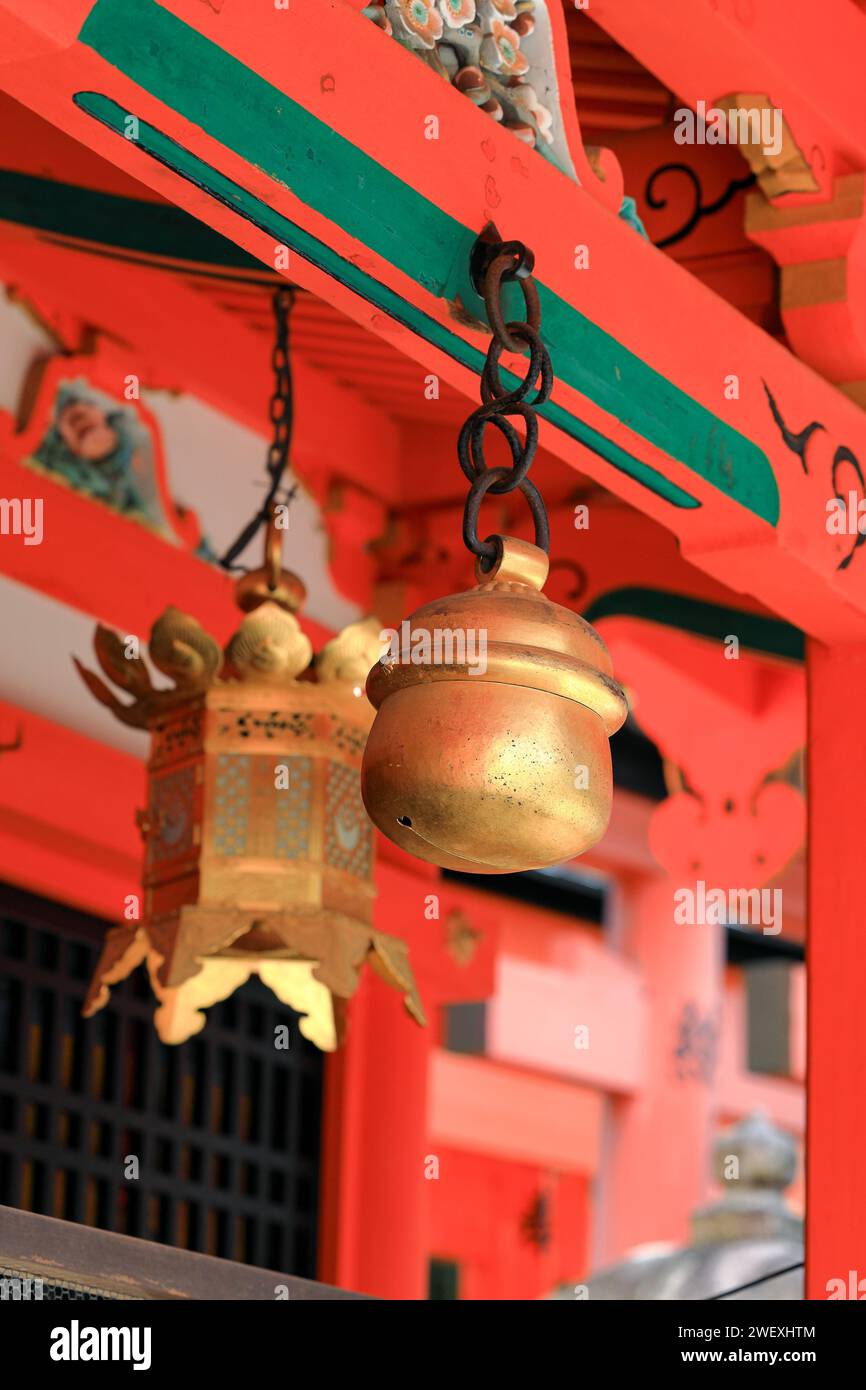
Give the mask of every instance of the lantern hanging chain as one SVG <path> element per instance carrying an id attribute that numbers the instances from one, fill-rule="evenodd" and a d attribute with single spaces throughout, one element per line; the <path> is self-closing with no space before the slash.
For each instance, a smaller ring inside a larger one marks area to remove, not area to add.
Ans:
<path id="1" fill-rule="evenodd" d="M 274 293 L 272 302 L 275 324 L 275 338 L 271 354 L 271 362 L 274 374 L 274 389 L 270 400 L 269 417 L 273 427 L 273 437 L 266 457 L 267 491 L 263 503 L 220 560 L 221 566 L 228 570 L 242 570 L 246 567 L 234 563 L 261 527 L 269 525 L 287 466 L 292 434 L 293 414 L 293 393 L 289 351 L 289 315 L 295 299 L 294 290 L 288 286 L 280 286 Z M 287 493 L 287 500 L 291 502 L 297 490 L 293 486 Z"/>
<path id="2" fill-rule="evenodd" d="M 466 420 L 459 435 L 457 449 L 459 465 L 471 484 L 464 511 L 463 540 L 468 549 L 480 558 L 482 571 L 490 569 L 500 554 L 501 542 L 496 535 L 480 540 L 477 530 L 481 501 L 488 492 L 498 496 L 519 488 L 527 500 L 535 526 L 535 542 L 542 550 L 549 551 L 549 526 L 543 498 L 527 476 L 538 446 L 538 419 L 535 408 L 549 400 L 554 379 L 549 355 L 540 335 L 540 308 L 537 288 L 531 274 L 534 262 L 531 251 L 518 242 L 485 242 L 482 238 L 476 244 L 477 287 L 483 298 L 493 334 L 480 380 L 481 406 Z M 494 425 L 506 439 L 511 453 L 512 467 L 487 467 L 482 438 L 488 425 Z M 511 391 L 501 381 L 499 363 L 502 351 L 529 355 L 525 378 Z M 525 320 L 506 322 L 502 300 L 503 282 L 518 281 L 525 305 Z M 524 420 L 525 436 L 521 437 L 509 416 Z"/>

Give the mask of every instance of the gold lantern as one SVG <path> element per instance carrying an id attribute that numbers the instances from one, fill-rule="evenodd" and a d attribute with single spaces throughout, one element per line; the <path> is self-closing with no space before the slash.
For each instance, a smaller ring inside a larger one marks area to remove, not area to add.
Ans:
<path id="1" fill-rule="evenodd" d="M 427 604 L 402 623 L 400 636 L 369 673 L 366 690 L 377 712 L 363 759 L 362 794 L 368 813 L 383 833 L 411 854 L 449 869 L 493 874 L 546 867 L 582 853 L 602 837 L 611 813 L 612 781 L 609 739 L 627 717 L 627 704 L 602 639 L 586 621 L 546 598 L 542 592 L 548 573 L 549 528 L 542 498 L 527 476 L 539 441 L 536 407 L 549 401 L 553 378 L 549 355 L 540 334 L 540 299 L 532 277 L 533 255 L 521 242 L 503 242 L 491 224 L 476 241 L 470 261 L 470 279 L 482 300 L 492 335 L 481 379 L 482 402 L 465 423 L 458 438 L 457 459 L 471 485 L 464 512 L 463 539 L 475 556 L 477 588 Z M 480 505 L 486 494 L 500 495 L 517 489 L 526 497 L 535 523 L 535 544 L 498 534 L 480 540 L 477 528 Z M 490 423 L 509 446 L 512 467 L 487 467 L 482 436 Z M 501 380 L 501 353 L 529 354 L 526 377 L 515 386 Z M 510 280 L 520 284 L 526 320 L 507 321 L 502 286 Z M 523 422 L 518 432 L 509 416 Z"/>
<path id="2" fill-rule="evenodd" d="M 500 560 L 485 574 L 479 570 L 477 588 L 423 606 L 404 623 L 398 650 L 385 654 L 372 668 L 367 683 L 368 698 L 378 711 L 363 759 L 362 792 L 367 811 L 383 833 L 413 855 L 447 868 L 480 873 L 500 873 L 548 866 L 583 852 L 604 834 L 611 810 L 612 780 L 608 739 L 626 719 L 627 706 L 602 639 L 584 619 L 549 600 L 541 591 L 548 572 L 547 555 L 533 544 L 502 536 Z"/>
<path id="3" fill-rule="evenodd" d="M 109 931 L 83 1011 L 90 1016 L 107 1002 L 110 987 L 145 962 L 159 1003 L 154 1022 L 163 1042 L 180 1043 L 205 1026 L 204 1008 L 228 996 L 254 973 L 301 1016 L 300 1031 L 324 1051 L 336 1048 L 343 1034 L 345 1007 L 366 962 L 403 994 L 408 1011 L 420 1024 L 425 1021 L 403 942 L 373 928 L 373 829 L 364 812 L 358 787 L 361 756 L 373 714 L 363 692 L 364 677 L 379 649 L 377 624 L 372 618 L 349 626 L 325 645 L 311 666 L 312 647 L 293 614 L 306 595 L 300 580 L 275 566 L 279 545 L 272 519 L 266 547 L 266 567 L 239 581 L 236 600 L 246 614 L 224 652 L 196 620 L 171 607 L 154 623 L 148 649 L 152 664 L 174 684 L 156 689 L 143 659 L 127 656 L 120 637 L 99 626 L 93 646 L 104 674 L 134 699 L 123 703 L 99 677 L 76 663 L 91 692 L 125 724 L 151 731 L 147 810 L 138 817 L 145 844 L 143 911 L 137 919 Z"/>

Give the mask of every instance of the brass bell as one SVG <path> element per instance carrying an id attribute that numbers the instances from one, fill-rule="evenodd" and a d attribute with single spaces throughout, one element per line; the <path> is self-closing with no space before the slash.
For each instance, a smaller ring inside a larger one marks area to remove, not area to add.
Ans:
<path id="1" fill-rule="evenodd" d="M 476 588 L 429 603 L 405 621 L 367 677 L 367 696 L 377 712 L 366 746 L 362 769 L 362 796 L 370 818 L 387 837 L 412 855 L 452 870 L 481 873 L 505 873 L 549 866 L 583 853 L 603 836 L 609 820 L 612 800 L 612 772 L 608 740 L 627 717 L 627 704 L 602 639 L 584 619 L 548 599 L 541 591 L 548 575 L 548 556 L 536 545 L 502 536 L 500 556 L 486 572 L 476 564 Z"/>

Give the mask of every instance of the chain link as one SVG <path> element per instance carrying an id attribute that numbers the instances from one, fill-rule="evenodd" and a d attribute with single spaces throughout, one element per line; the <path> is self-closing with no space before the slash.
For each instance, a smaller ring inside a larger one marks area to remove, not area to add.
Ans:
<path id="1" fill-rule="evenodd" d="M 288 463 L 293 421 L 293 395 L 289 348 L 289 315 L 295 299 L 293 288 L 281 285 L 275 292 L 272 301 L 275 325 L 275 338 L 271 353 L 271 363 L 274 375 L 274 388 L 269 405 L 269 417 L 273 427 L 273 436 L 267 452 L 266 469 L 268 476 L 267 490 L 264 502 L 220 560 L 221 566 L 229 570 L 244 568 L 234 563 L 261 527 L 268 524 Z M 293 489 L 288 497 L 295 495 Z"/>
<path id="2" fill-rule="evenodd" d="M 540 335 L 540 309 L 538 291 L 529 271 L 532 265 L 532 254 L 520 243 L 502 244 L 488 261 L 483 277 L 483 299 L 493 334 L 480 380 L 481 404 L 464 423 L 458 439 L 457 451 L 460 467 L 471 484 L 464 511 L 463 538 L 468 549 L 480 558 L 483 571 L 491 568 L 501 552 L 501 539 L 494 535 L 479 540 L 477 529 L 481 501 L 488 492 L 498 496 L 519 489 L 527 500 L 534 521 L 536 546 L 549 550 L 549 527 L 542 496 L 527 477 L 538 444 L 538 419 L 535 408 L 549 400 L 553 382 L 550 357 Z M 487 467 L 484 451 L 484 430 L 492 424 L 504 437 L 511 453 L 512 467 Z M 529 356 L 525 377 L 510 391 L 501 380 L 499 362 L 503 351 Z M 521 288 L 525 309 L 525 320 L 505 322 L 502 300 L 502 284 L 516 279 Z M 523 439 L 509 417 L 523 420 L 526 432 Z"/>

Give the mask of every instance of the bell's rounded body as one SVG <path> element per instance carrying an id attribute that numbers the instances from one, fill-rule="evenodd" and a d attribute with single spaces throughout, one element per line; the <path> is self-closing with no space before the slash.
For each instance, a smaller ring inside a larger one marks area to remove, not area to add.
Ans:
<path id="1" fill-rule="evenodd" d="M 609 737 L 626 719 L 625 695 L 613 679 L 609 655 L 597 632 L 581 618 L 547 599 L 539 590 L 547 571 L 546 556 L 529 544 L 504 537 L 500 564 L 475 589 L 426 605 L 403 624 L 396 649 L 386 652 L 367 677 L 367 693 L 378 712 L 364 752 L 361 792 L 369 815 L 386 836 L 413 855 L 447 868 L 479 873 L 504 873 L 549 866 L 583 853 L 603 835 L 610 816 L 612 789 Z"/>

